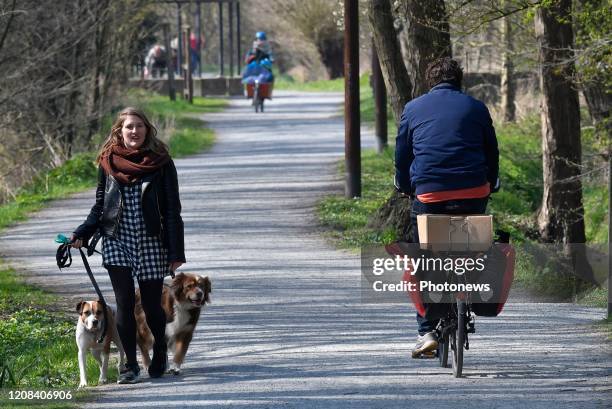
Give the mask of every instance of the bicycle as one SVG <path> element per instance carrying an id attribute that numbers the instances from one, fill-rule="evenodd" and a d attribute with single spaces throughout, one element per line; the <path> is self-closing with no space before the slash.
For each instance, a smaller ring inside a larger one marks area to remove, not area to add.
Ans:
<path id="1" fill-rule="evenodd" d="M 246 84 L 246 94 L 247 98 L 252 98 L 252 105 L 256 113 L 260 112 L 263 113 L 264 111 L 264 103 L 265 99 L 271 99 L 272 91 L 273 87 L 273 83 L 261 83 L 258 81 L 253 82 L 255 83 L 250 84 Z"/>
<path id="2" fill-rule="evenodd" d="M 454 377 L 458 378 L 462 376 L 463 365 L 464 349 L 469 351 L 469 341 L 468 334 L 475 333 L 475 320 L 470 307 L 469 294 L 462 292 L 457 292 L 452 295 L 453 302 L 447 303 L 448 309 L 445 314 L 439 320 L 435 329 L 438 341 L 438 347 L 435 353 L 439 361 L 440 367 L 447 368 L 449 367 L 448 359 L 451 354 L 451 365 Z M 457 275 L 452 271 L 447 273 L 446 279 L 453 283 L 457 284 L 461 283 L 465 284 L 467 281 L 465 274 Z"/>
<path id="3" fill-rule="evenodd" d="M 498 230 L 496 242 L 487 250 L 467 251 L 437 251 L 437 258 L 453 257 L 462 258 L 473 258 L 477 255 L 487 260 L 484 272 L 466 271 L 459 274 L 452 270 L 432 271 L 425 275 L 414 274 L 412 266 L 403 271 L 402 282 L 407 283 L 418 290 L 406 290 L 407 295 L 423 318 L 430 314 L 429 320 L 437 320 L 438 324 L 435 329 L 438 341 L 438 347 L 433 354 L 423 353 L 422 358 L 438 358 L 440 366 L 445 368 L 449 367 L 449 355 L 451 355 L 450 365 L 453 370 L 453 375 L 458 378 L 462 376 L 464 359 L 464 351 L 470 349 L 469 334 L 475 333 L 475 316 L 496 317 L 501 313 L 507 300 L 514 276 L 515 251 L 509 243 L 509 233 Z M 422 248 L 416 248 L 415 243 L 403 242 L 395 242 L 384 247 L 388 255 L 403 257 L 408 256 L 416 259 L 424 255 Z M 420 280 L 431 280 L 457 285 L 453 291 L 444 293 L 445 300 L 434 292 L 425 297 L 426 293 L 418 289 Z M 469 288 L 469 285 L 487 283 L 491 287 L 482 294 L 477 290 L 467 292 L 455 290 L 461 288 Z M 428 312 L 426 305 L 433 309 Z"/>
<path id="4" fill-rule="evenodd" d="M 454 301 L 448 304 L 449 308 L 445 316 L 440 319 L 435 330 L 438 338 L 438 347 L 436 352 L 438 356 L 440 367 L 449 368 L 448 358 L 451 353 L 451 365 L 454 377 L 458 378 L 462 376 L 464 356 L 464 350 L 469 350 L 469 334 L 475 333 L 475 314 L 489 316 L 498 316 L 508 296 L 509 287 L 497 298 L 498 303 L 481 304 L 482 300 L 472 304 L 471 293 L 457 292 L 453 294 Z M 511 282 L 513 278 L 514 252 L 508 245 L 504 244 L 499 246 L 505 258 L 511 253 L 510 262 L 512 266 L 509 271 L 507 266 L 503 275 Z M 454 283 L 463 284 L 474 280 L 466 273 L 459 276 L 450 271 L 449 275 Z M 494 257 L 491 252 L 488 257 Z"/>

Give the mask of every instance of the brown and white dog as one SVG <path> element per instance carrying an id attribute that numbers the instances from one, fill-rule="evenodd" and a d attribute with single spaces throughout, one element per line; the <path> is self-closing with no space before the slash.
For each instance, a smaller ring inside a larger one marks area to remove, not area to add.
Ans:
<path id="1" fill-rule="evenodd" d="M 78 348 L 78 358 L 80 374 L 80 379 L 79 388 L 87 386 L 86 371 L 86 358 L 87 352 L 91 350 L 93 356 L 98 363 L 100 369 L 99 384 L 106 383 L 111 341 L 115 343 L 119 352 L 120 358 L 119 367 L 123 367 L 125 356 L 124 351 L 117 330 L 115 320 L 115 312 L 113 307 L 106 305 L 107 312 L 106 317 L 106 332 L 102 343 L 97 342 L 101 335 L 103 330 L 105 317 L 103 304 L 98 301 L 81 301 L 76 306 L 76 310 L 79 314 L 76 330 L 76 341 Z"/>
<path id="2" fill-rule="evenodd" d="M 173 354 L 173 362 L 167 372 L 178 375 L 190 343 L 203 306 L 210 301 L 210 294 L 212 290 L 210 278 L 188 273 L 178 273 L 170 285 L 164 285 L 162 292 L 162 299 L 161 303 L 166 316 L 166 327 L 165 332 L 168 348 Z M 137 342 L 142 354 L 143 366 L 148 367 L 150 363 L 149 351 L 153 348 L 154 338 L 146 322 L 146 318 L 142 307 L 139 290 L 137 289 L 135 313 L 137 324 Z"/>

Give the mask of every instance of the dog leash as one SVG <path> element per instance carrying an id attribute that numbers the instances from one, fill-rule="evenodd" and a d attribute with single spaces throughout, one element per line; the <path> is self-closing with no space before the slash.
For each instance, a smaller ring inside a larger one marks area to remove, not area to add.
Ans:
<path id="1" fill-rule="evenodd" d="M 84 265 L 88 275 L 103 308 L 104 321 L 101 335 L 97 342 L 102 343 L 106 334 L 108 318 L 107 315 L 107 305 L 91 269 L 86 256 L 81 247 L 79 251 Z M 59 269 L 66 268 L 72 264 L 71 249 L 71 241 L 64 235 L 59 234 L 55 240 L 56 242 L 61 243 L 56 253 L 56 261 Z M 94 252 L 100 253 L 90 246 L 84 246 L 88 251 L 88 255 L 90 255 Z"/>

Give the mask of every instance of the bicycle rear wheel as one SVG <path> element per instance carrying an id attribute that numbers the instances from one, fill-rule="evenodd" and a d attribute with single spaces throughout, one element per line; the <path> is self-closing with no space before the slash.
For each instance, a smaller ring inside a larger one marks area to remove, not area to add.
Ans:
<path id="1" fill-rule="evenodd" d="M 466 303 L 462 300 L 457 300 L 457 330 L 451 333 L 453 352 L 452 361 L 453 375 L 457 378 L 461 377 L 463 366 L 463 358 L 466 330 Z"/>

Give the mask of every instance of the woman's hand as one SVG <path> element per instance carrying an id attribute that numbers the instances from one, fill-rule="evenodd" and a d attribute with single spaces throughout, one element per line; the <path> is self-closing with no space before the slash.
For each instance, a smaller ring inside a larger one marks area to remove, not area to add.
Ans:
<path id="1" fill-rule="evenodd" d="M 81 239 L 75 238 L 77 237 L 73 234 L 72 233 L 71 240 L 71 247 L 76 248 L 80 248 L 83 246 L 83 242 Z"/>
<path id="2" fill-rule="evenodd" d="M 169 269 L 173 272 L 175 272 L 180 266 L 184 264 L 182 261 L 174 261 L 169 264 Z"/>

